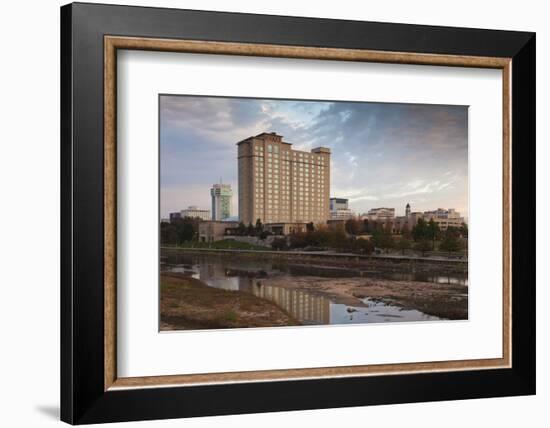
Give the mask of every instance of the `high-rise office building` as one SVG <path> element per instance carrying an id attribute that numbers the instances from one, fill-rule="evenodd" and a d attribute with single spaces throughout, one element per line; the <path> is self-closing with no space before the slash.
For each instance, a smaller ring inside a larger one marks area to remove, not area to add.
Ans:
<path id="1" fill-rule="evenodd" d="M 231 216 L 232 192 L 231 185 L 227 184 L 223 184 L 214 184 L 210 190 L 212 202 L 212 220 L 223 220 Z"/>
<path id="2" fill-rule="evenodd" d="M 262 133 L 254 137 L 250 137 L 238 143 L 239 200 L 239 219 L 246 224 L 255 223 L 258 218 L 264 223 L 325 222 L 329 217 L 330 169 L 330 149 L 322 147 L 313 149 L 309 152 L 293 150 L 291 144 L 283 141 L 283 137 L 274 133 Z"/>

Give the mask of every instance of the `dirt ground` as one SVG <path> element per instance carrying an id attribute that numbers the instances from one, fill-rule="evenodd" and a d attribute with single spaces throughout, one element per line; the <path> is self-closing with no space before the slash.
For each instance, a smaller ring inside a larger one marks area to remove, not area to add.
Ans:
<path id="1" fill-rule="evenodd" d="M 209 287 L 201 281 L 180 273 L 161 273 L 161 330 L 211 329 L 257 327 L 289 326 L 301 324 L 272 302 L 254 296 L 245 292 L 224 290 Z"/>

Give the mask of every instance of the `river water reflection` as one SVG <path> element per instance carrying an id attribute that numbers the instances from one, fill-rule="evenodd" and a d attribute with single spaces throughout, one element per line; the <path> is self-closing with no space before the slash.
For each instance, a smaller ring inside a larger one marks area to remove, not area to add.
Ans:
<path id="1" fill-rule="evenodd" d="M 356 305 L 341 302 L 337 297 L 323 295 L 312 291 L 267 285 L 263 283 L 266 277 L 282 276 L 290 282 L 301 276 L 329 277 L 369 277 L 400 281 L 417 281 L 467 285 L 467 275 L 445 276 L 422 272 L 407 273 L 358 271 L 346 268 L 296 265 L 266 260 L 239 260 L 214 256 L 179 254 L 172 254 L 162 259 L 162 269 L 174 272 L 186 273 L 212 287 L 246 292 L 273 302 L 286 311 L 303 324 L 308 325 L 331 324 L 347 324 L 416 321 L 432 321 L 441 319 L 414 309 L 407 309 L 380 301 L 367 298 L 358 301 Z"/>

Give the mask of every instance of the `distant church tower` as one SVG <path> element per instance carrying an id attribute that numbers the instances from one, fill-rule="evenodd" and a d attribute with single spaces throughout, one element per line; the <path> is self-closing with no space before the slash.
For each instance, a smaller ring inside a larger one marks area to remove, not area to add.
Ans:
<path id="1" fill-rule="evenodd" d="M 409 202 L 408 204 L 407 202 L 406 209 L 405 213 L 406 217 L 410 217 L 411 212 L 411 208 Z"/>

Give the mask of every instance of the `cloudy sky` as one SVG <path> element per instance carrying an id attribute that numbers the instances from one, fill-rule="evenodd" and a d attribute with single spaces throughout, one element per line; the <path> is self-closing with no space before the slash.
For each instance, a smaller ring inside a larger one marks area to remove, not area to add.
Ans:
<path id="1" fill-rule="evenodd" d="M 439 208 L 455 208 L 467 217 L 468 199 L 468 182 L 467 107 L 459 106 L 279 100 L 270 99 L 226 98 L 162 95 L 160 99 L 161 217 L 168 217 L 168 213 L 181 210 L 189 205 L 210 208 L 209 190 L 212 184 L 222 181 L 231 184 L 234 190 L 233 214 L 237 216 L 237 151 L 236 142 L 262 132 L 276 132 L 295 149 L 308 151 L 317 146 L 329 147 L 332 152 L 331 177 L 331 196 L 349 198 L 351 210 L 361 213 L 375 207 L 396 207 L 396 215 L 403 215 L 406 203 L 410 203 L 414 212 Z"/>

